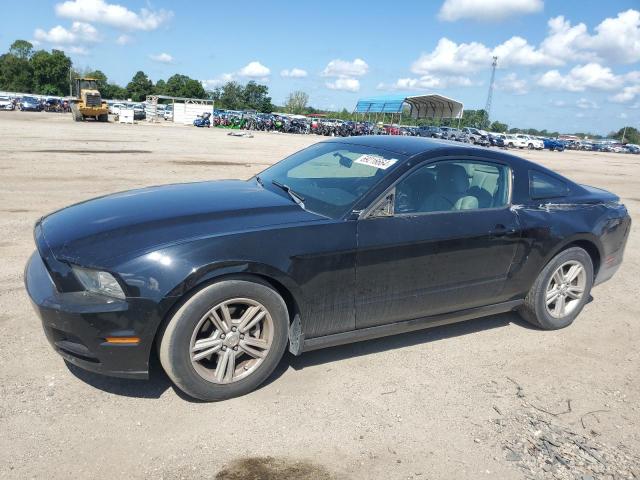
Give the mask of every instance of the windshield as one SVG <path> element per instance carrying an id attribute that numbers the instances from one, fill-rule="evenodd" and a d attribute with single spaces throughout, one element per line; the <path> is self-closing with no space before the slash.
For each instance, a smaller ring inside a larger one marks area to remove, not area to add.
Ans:
<path id="1" fill-rule="evenodd" d="M 266 170 L 257 176 L 265 187 L 283 195 L 287 195 L 282 186 L 288 187 L 291 191 L 302 199 L 306 209 L 330 218 L 337 219 L 349 212 L 358 200 L 388 173 L 398 166 L 406 157 L 395 153 L 366 146 L 343 143 L 321 142 L 294 154 Z"/>
<path id="2" fill-rule="evenodd" d="M 97 90 L 97 84 L 95 80 L 80 80 L 80 89 L 83 90 Z"/>

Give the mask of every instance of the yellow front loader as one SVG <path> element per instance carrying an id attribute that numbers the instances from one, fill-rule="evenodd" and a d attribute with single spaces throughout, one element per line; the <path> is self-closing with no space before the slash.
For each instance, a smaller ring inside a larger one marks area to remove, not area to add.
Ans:
<path id="1" fill-rule="evenodd" d="M 102 101 L 101 95 L 98 89 L 97 80 L 92 78 L 77 78 L 74 85 L 76 98 L 71 101 L 71 112 L 75 121 L 82 121 L 87 118 L 93 118 L 104 123 L 108 121 L 108 106 L 106 102 Z"/>

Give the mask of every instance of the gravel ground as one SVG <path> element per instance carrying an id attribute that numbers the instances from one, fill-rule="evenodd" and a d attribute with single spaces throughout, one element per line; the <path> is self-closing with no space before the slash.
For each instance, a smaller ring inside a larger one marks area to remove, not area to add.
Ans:
<path id="1" fill-rule="evenodd" d="M 511 313 L 439 328 L 309 353 L 299 358 L 285 357 L 267 385 L 244 397 L 215 404 L 195 403 L 174 390 L 156 365 L 148 382 L 110 379 L 67 367 L 48 345 L 23 288 L 23 267 L 33 249 L 32 224 L 43 214 L 87 198 L 141 186 L 208 179 L 248 177 L 295 150 L 318 141 L 320 137 L 256 133 L 253 138 L 233 138 L 221 130 L 162 125 L 76 124 L 66 115 L 0 111 L 0 260 L 0 478 L 111 478 L 324 479 L 579 478 L 640 478 L 640 351 L 640 281 L 640 239 L 635 222 L 627 248 L 625 262 L 615 279 L 593 290 L 594 298 L 571 328 L 549 333 L 531 328 Z M 640 210 L 640 156 L 583 152 L 522 152 L 526 156 L 576 180 L 609 189 L 620 195 L 635 218 Z"/>

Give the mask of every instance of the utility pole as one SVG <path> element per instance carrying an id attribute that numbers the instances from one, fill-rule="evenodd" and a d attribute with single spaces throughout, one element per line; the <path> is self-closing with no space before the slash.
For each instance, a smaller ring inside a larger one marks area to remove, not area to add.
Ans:
<path id="1" fill-rule="evenodd" d="M 487 99 L 485 107 L 485 111 L 487 116 L 487 122 L 490 118 L 490 113 L 492 101 L 495 79 L 495 75 L 497 64 L 498 56 L 493 56 L 491 75 L 488 93 Z"/>

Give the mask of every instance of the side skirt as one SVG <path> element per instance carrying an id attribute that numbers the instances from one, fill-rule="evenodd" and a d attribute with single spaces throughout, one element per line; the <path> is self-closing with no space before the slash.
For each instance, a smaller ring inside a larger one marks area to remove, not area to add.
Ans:
<path id="1" fill-rule="evenodd" d="M 523 300 L 516 300 L 497 304 L 415 319 L 361 329 L 308 339 L 304 339 L 302 348 L 303 352 L 309 351 L 388 336 L 413 331 L 445 325 L 496 314 L 512 311 L 523 304 Z"/>

